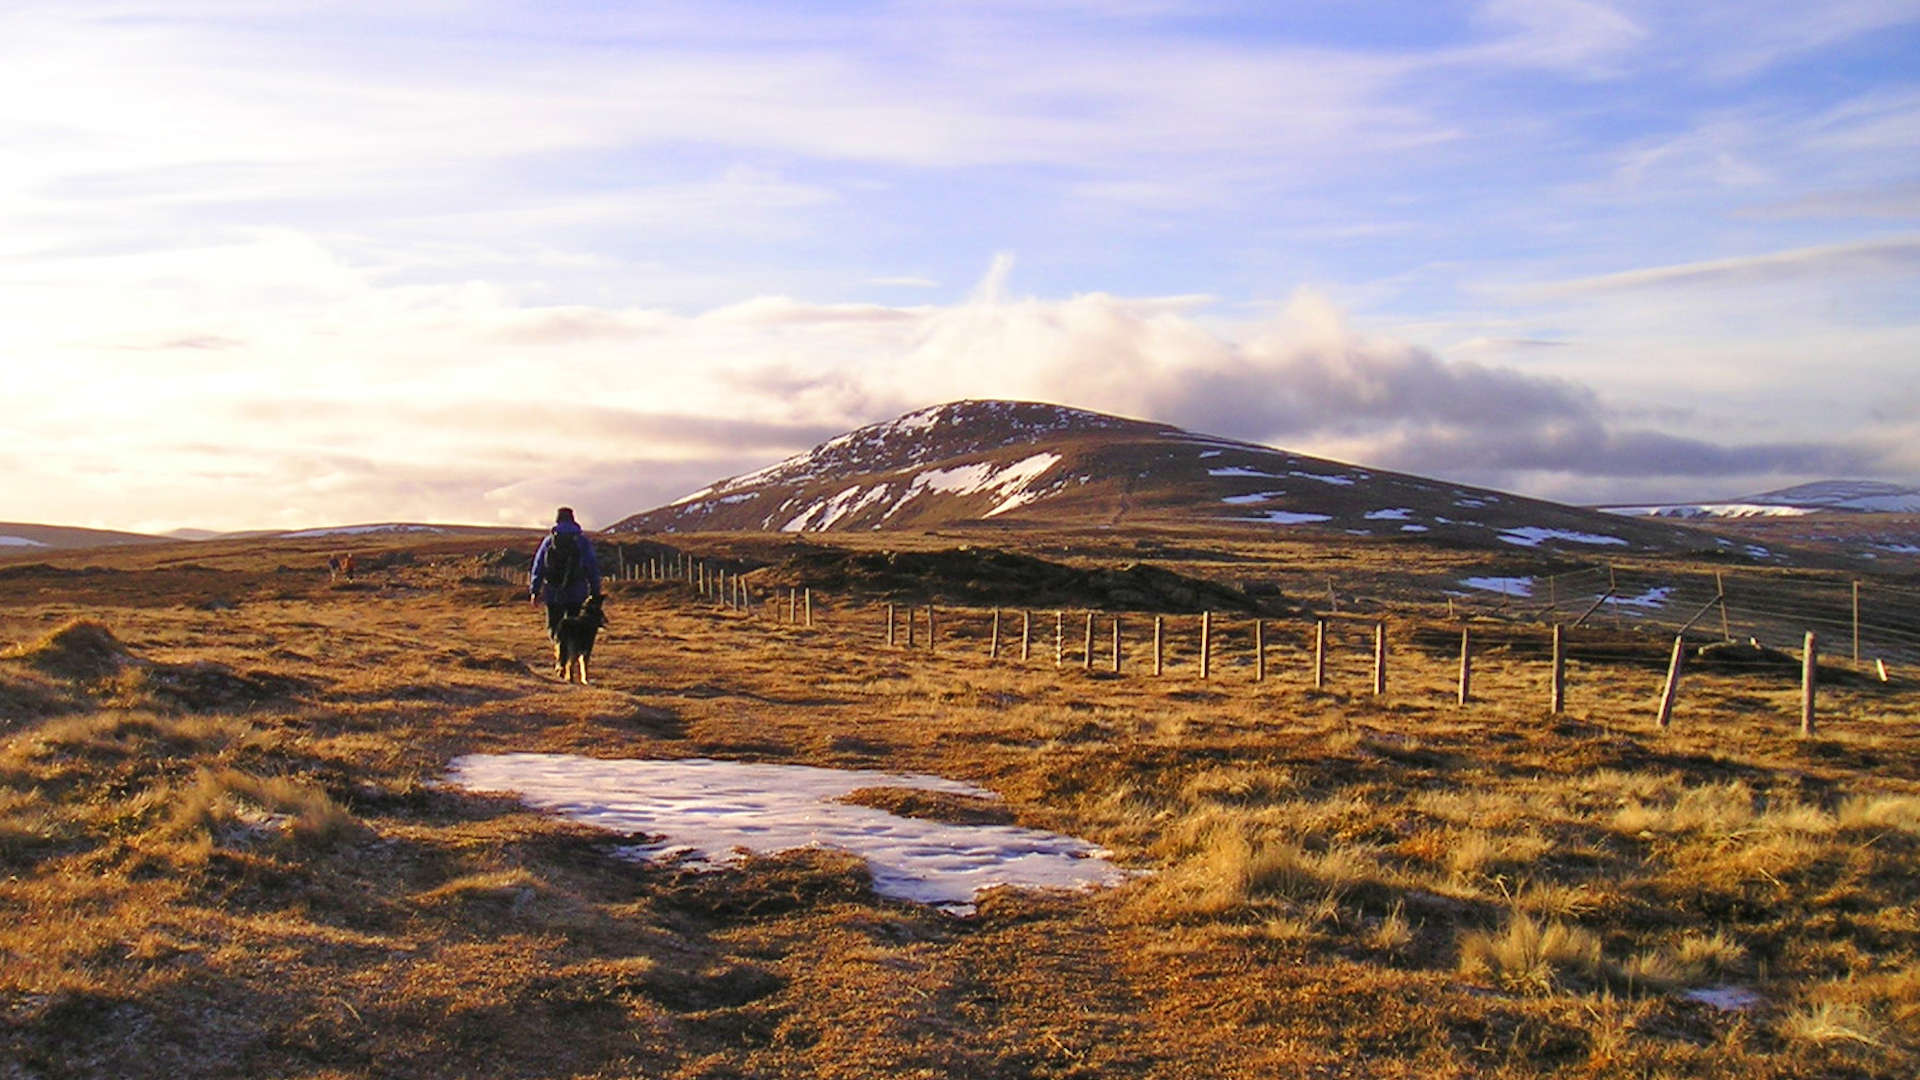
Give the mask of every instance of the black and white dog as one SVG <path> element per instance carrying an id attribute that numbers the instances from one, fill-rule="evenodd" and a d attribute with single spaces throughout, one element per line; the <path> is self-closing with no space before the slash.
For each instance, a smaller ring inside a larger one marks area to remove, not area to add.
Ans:
<path id="1" fill-rule="evenodd" d="M 584 685 L 589 682 L 588 669 L 589 661 L 598 632 L 608 625 L 603 609 L 604 599 L 601 595 L 590 596 L 582 605 L 579 614 L 561 617 L 556 630 L 555 641 L 557 668 L 562 681 L 571 681 L 577 669 L 578 681 Z"/>

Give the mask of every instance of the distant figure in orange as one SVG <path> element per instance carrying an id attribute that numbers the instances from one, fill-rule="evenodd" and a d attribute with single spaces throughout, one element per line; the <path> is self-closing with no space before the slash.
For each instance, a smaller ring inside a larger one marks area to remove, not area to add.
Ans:
<path id="1" fill-rule="evenodd" d="M 354 567 L 354 556 L 350 553 L 329 555 L 327 564 L 331 580 L 336 581 L 343 577 L 349 580 L 353 579 Z"/>

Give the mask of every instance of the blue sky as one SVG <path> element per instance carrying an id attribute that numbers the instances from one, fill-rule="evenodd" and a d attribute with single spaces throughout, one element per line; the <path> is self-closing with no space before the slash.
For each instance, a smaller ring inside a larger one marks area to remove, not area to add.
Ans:
<path id="1" fill-rule="evenodd" d="M 1574 501 L 1717 497 L 1828 475 L 1920 478 L 1920 3 L 1293 3 L 1019 2 L 814 4 L 93 3 L 7 3 L 0 45 L 0 338 L 20 419 L 0 435 L 0 518 L 142 528 L 295 526 L 393 518 L 537 523 L 560 500 L 602 524 L 861 424 L 952 397 L 1021 396 L 1122 412 L 1303 451 Z"/>

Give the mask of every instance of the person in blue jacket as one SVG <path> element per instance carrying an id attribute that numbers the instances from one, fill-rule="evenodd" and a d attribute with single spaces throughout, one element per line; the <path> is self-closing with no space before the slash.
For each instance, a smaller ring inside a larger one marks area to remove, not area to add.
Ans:
<path id="1" fill-rule="evenodd" d="M 530 580 L 530 601 L 546 603 L 548 634 L 556 645 L 556 665 L 559 661 L 558 629 L 562 618 L 579 614 L 583 603 L 590 597 L 600 595 L 601 580 L 593 545 L 576 522 L 572 507 L 562 507 L 557 510 L 555 524 L 539 545 L 532 562 Z"/>

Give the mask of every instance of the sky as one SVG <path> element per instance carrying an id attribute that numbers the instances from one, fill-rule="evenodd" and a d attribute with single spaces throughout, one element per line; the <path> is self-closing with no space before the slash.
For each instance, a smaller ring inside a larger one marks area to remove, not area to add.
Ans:
<path id="1" fill-rule="evenodd" d="M 288 528 L 393 520 L 541 525 L 565 502 L 595 528 L 860 426 L 957 398 L 1019 397 L 1118 413 L 1372 466 L 1582 503 L 1724 498 L 1828 476 L 1920 482 L 1920 0 L 1260 2 L 1121 0 L 790 3 L 184 1 L 0 4 L 0 355 L 12 409 L 0 433 L 0 519 L 138 530 Z"/>

